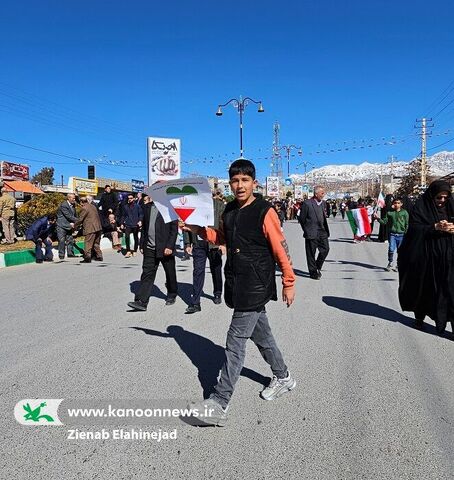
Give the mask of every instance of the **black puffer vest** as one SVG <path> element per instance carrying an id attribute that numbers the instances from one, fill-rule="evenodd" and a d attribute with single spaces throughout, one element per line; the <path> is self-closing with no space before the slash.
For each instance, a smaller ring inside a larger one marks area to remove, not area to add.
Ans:
<path id="1" fill-rule="evenodd" d="M 225 267 L 225 301 L 227 306 L 238 311 L 256 311 L 262 307 L 271 300 L 277 300 L 277 294 L 275 276 L 275 262 L 274 257 L 263 232 L 263 224 L 265 215 L 272 206 L 266 201 L 258 197 L 254 202 L 240 209 L 236 200 L 228 204 L 223 215 L 223 224 L 227 250 L 227 259 Z"/>

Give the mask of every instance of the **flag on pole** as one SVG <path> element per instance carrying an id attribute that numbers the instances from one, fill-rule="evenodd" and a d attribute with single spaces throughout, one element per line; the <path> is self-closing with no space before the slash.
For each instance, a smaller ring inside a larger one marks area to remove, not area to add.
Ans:
<path id="1" fill-rule="evenodd" d="M 354 235 L 357 236 L 362 236 L 371 234 L 371 227 L 368 216 L 367 208 L 359 208 L 347 211 L 347 216 Z"/>
<path id="2" fill-rule="evenodd" d="M 382 192 L 380 192 L 377 201 L 377 207 L 382 208 L 385 206 L 385 200 Z"/>

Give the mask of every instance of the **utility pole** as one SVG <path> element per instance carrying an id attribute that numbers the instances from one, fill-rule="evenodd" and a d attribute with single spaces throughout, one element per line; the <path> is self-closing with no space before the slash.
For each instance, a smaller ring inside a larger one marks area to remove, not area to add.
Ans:
<path id="1" fill-rule="evenodd" d="M 428 132 L 427 128 L 431 128 L 435 125 L 432 124 L 428 126 L 427 122 L 432 122 L 432 118 L 422 118 L 421 120 L 417 119 L 416 122 L 417 124 L 421 123 L 421 126 L 417 125 L 414 127 L 422 130 L 418 133 L 421 137 L 421 174 L 420 179 L 422 188 L 425 189 L 427 184 L 427 136 L 431 136 L 432 132 Z"/>

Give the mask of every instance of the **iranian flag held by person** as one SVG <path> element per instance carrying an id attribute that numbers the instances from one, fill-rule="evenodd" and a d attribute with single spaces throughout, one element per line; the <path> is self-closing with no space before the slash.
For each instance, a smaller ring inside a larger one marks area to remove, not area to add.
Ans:
<path id="1" fill-rule="evenodd" d="M 347 215 L 350 225 L 352 229 L 355 240 L 366 236 L 371 234 L 371 227 L 368 216 L 367 208 L 358 208 L 347 211 Z"/>

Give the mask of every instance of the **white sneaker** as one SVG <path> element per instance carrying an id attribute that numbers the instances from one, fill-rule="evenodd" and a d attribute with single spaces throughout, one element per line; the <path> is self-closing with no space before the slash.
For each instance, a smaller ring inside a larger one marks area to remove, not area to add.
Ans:
<path id="1" fill-rule="evenodd" d="M 192 418 L 196 420 L 196 424 L 209 425 L 223 427 L 225 426 L 227 419 L 228 406 L 224 410 L 218 402 L 211 398 L 198 402 L 193 402 L 188 405 L 188 409 L 192 410 Z"/>
<path id="2" fill-rule="evenodd" d="M 289 371 L 287 377 L 280 379 L 274 376 L 270 383 L 260 394 L 261 398 L 265 400 L 273 400 L 290 391 L 294 389 L 296 385 L 296 382 L 291 375 Z"/>

